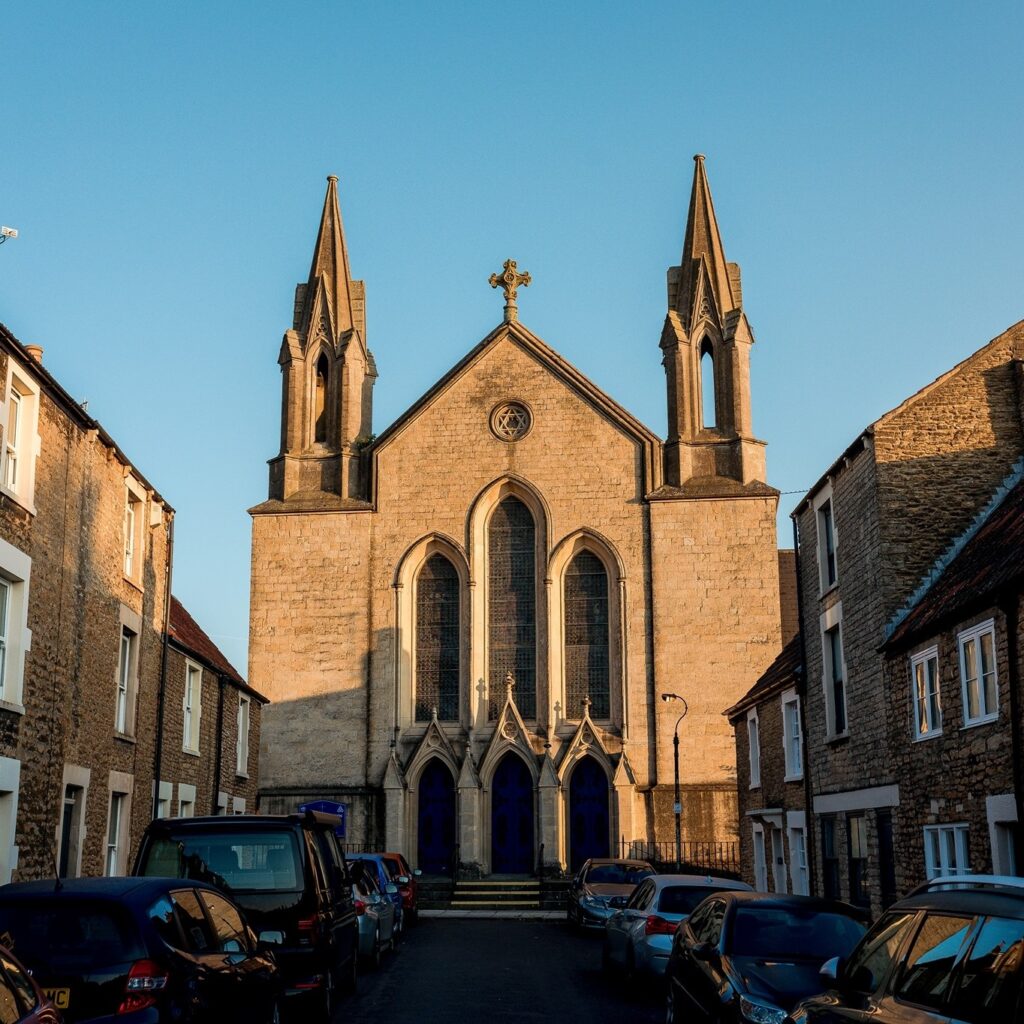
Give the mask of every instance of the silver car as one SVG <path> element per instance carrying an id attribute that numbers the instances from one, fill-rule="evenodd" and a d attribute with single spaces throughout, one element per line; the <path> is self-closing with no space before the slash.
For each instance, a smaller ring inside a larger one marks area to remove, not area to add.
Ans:
<path id="1" fill-rule="evenodd" d="M 368 872 L 362 872 L 352 884 L 353 901 L 359 926 L 359 954 L 364 963 L 375 969 L 380 966 L 383 949 L 397 950 L 396 911 L 394 903 L 385 895 L 380 892 L 375 880 Z"/>
<path id="2" fill-rule="evenodd" d="M 606 923 L 602 959 L 605 969 L 618 968 L 633 976 L 641 972 L 664 975 L 675 931 L 681 922 L 711 893 L 722 890 L 751 890 L 750 886 L 742 882 L 708 875 L 665 874 L 652 876 L 644 880 L 628 898 L 618 898 L 611 901 L 613 913 Z"/>

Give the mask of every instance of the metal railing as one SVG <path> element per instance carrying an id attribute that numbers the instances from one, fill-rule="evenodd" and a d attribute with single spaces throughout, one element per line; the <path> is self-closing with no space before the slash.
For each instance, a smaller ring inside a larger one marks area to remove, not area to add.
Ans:
<path id="1" fill-rule="evenodd" d="M 711 873 L 740 876 L 739 843 L 734 841 L 686 841 L 681 843 L 680 853 L 681 871 L 685 873 Z M 625 858 L 647 860 L 664 872 L 674 870 L 676 859 L 675 842 L 669 841 L 623 840 L 619 844 L 619 855 Z"/>

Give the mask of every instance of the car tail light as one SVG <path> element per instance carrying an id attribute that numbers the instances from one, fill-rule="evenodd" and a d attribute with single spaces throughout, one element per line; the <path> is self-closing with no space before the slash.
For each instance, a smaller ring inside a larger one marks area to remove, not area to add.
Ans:
<path id="1" fill-rule="evenodd" d="M 118 1008 L 117 1014 L 124 1014 L 148 1008 L 156 1004 L 159 992 L 167 986 L 168 974 L 155 962 L 143 959 L 133 964 L 129 972 L 125 988 L 125 995 Z"/>
<path id="2" fill-rule="evenodd" d="M 319 937 L 319 924 L 317 916 L 297 920 L 297 924 L 299 945 L 313 945 Z"/>
<path id="3" fill-rule="evenodd" d="M 364 901 L 358 899 L 354 901 L 354 906 L 357 916 L 361 916 L 365 913 L 367 905 Z"/>
<path id="4" fill-rule="evenodd" d="M 646 918 L 645 931 L 645 935 L 669 935 L 674 934 L 678 926 L 678 922 L 670 921 L 656 915 L 651 915 Z"/>

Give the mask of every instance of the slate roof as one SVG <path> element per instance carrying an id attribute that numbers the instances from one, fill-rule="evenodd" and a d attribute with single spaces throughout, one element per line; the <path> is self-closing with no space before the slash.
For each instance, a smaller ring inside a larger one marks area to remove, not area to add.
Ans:
<path id="1" fill-rule="evenodd" d="M 800 636 L 798 632 L 783 648 L 781 652 L 748 692 L 734 705 L 723 712 L 733 723 L 746 711 L 766 698 L 782 691 L 797 682 L 801 671 L 801 647 Z"/>
<path id="2" fill-rule="evenodd" d="M 885 645 L 887 650 L 907 644 L 922 636 L 937 633 L 946 625 L 992 603 L 1000 591 L 1011 586 L 1019 586 L 1024 578 L 1024 480 L 1016 484 L 943 571 L 893 632 Z"/>
<path id="3" fill-rule="evenodd" d="M 169 629 L 169 635 L 178 647 L 193 655 L 211 668 L 221 673 L 241 688 L 255 697 L 263 703 L 267 703 L 268 699 L 250 687 L 212 640 L 198 624 L 177 598 L 172 596 Z"/>

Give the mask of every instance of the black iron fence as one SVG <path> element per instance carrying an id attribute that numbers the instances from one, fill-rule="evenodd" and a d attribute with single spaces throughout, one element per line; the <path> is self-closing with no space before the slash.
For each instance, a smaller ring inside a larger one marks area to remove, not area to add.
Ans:
<path id="1" fill-rule="evenodd" d="M 709 873 L 739 877 L 740 869 L 739 842 L 686 841 L 681 843 L 680 852 L 681 872 Z M 675 841 L 664 841 L 626 840 L 622 838 L 619 843 L 619 857 L 646 860 L 663 871 L 674 870 L 676 862 Z"/>

